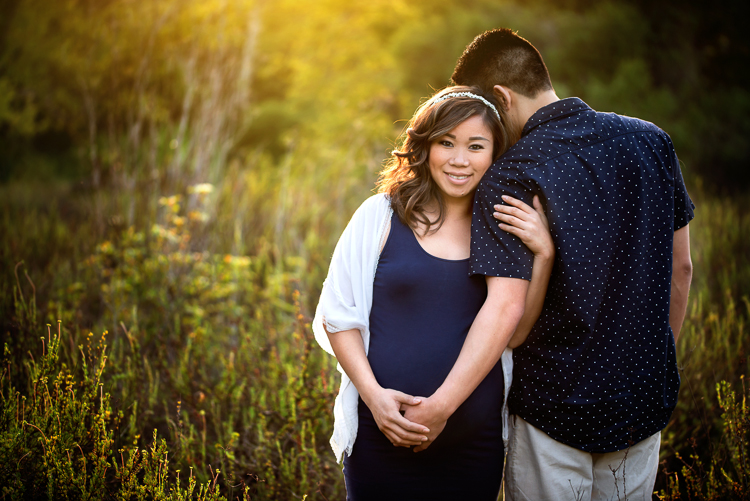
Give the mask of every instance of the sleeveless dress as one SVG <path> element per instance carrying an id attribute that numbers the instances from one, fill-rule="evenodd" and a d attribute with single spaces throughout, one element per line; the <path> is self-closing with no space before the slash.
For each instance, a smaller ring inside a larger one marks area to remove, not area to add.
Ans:
<path id="1" fill-rule="evenodd" d="M 486 285 L 484 276 L 469 276 L 469 260 L 447 260 L 430 255 L 420 245 L 411 229 L 394 216 L 391 220 L 391 231 L 379 259 L 374 282 L 368 359 L 377 381 L 382 387 L 395 389 L 411 395 L 429 397 L 442 384 L 456 361 L 470 327 L 486 298 Z M 383 500 L 449 500 L 464 499 L 496 501 L 500 488 L 504 455 L 502 435 L 503 372 L 499 361 L 479 386 L 448 420 L 445 429 L 427 450 L 417 453 L 410 448 L 394 447 L 378 428 L 371 412 L 360 398 L 358 408 L 359 421 L 357 435 L 351 454 L 343 459 L 348 501 Z"/>

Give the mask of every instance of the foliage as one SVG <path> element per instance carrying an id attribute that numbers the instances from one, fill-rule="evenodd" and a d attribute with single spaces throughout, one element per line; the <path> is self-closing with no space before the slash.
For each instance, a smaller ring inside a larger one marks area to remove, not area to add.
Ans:
<path id="1" fill-rule="evenodd" d="M 367 196 L 390 145 L 421 99 L 447 83 L 455 60 L 476 33 L 502 25 L 517 29 L 543 52 L 559 96 L 579 95 L 597 109 L 635 115 L 655 122 L 673 137 L 698 213 L 691 226 L 695 272 L 688 314 L 678 348 L 683 383 L 678 407 L 663 435 L 664 474 L 656 482 L 664 496 L 708 499 L 745 481 L 743 442 L 722 445 L 742 433 L 744 406 L 720 381 L 739 389 L 748 370 L 747 320 L 750 316 L 750 216 L 746 213 L 748 106 L 744 41 L 737 37 L 740 17 L 708 26 L 695 21 L 718 15 L 695 2 L 678 11 L 655 2 L 567 0 L 530 3 L 490 0 L 374 1 L 325 0 L 303 7 L 299 0 L 179 1 L 12 0 L 0 6 L 0 184 L 0 338 L 4 347 L 0 472 L 5 498 L 217 499 L 342 499 L 342 477 L 327 444 L 333 422 L 329 417 L 337 384 L 336 363 L 315 347 L 308 325 L 335 241 L 356 206 Z M 57 334 L 44 328 L 45 322 L 59 326 Z M 91 332 L 107 332 L 98 343 Z"/>
<path id="2" fill-rule="evenodd" d="M 748 462 L 750 451 L 750 409 L 747 402 L 748 391 L 742 379 L 742 393 L 737 397 L 730 384 L 724 381 L 717 383 L 716 390 L 723 423 L 722 436 L 724 440 L 714 445 L 706 465 L 697 450 L 694 442 L 689 462 L 684 460 L 678 452 L 676 456 L 683 464 L 680 473 L 665 471 L 668 480 L 667 489 L 661 492 L 660 500 L 675 500 L 682 499 L 681 491 L 685 491 L 688 499 L 713 500 L 747 500 L 750 496 L 750 471 Z"/>
<path id="3" fill-rule="evenodd" d="M 15 196 L 0 196 L 3 212 L 12 216 L 0 221 L 8 243 L 0 253 L 12 289 L 1 298 L 7 349 L 3 380 L 4 416 L 14 416 L 20 405 L 20 421 L 5 419 L 1 432 L 11 437 L 2 452 L 3 475 L 17 474 L 16 464 L 38 465 L 25 468 L 21 493 L 105 488 L 114 496 L 153 497 L 143 489 L 160 489 L 164 496 L 250 496 L 254 499 L 285 499 L 307 495 L 309 499 L 338 499 L 344 495 L 341 474 L 327 445 L 332 423 L 329 417 L 336 388 L 335 363 L 313 344 L 306 313 L 311 311 L 327 261 L 324 245 L 307 239 L 307 249 L 323 249 L 306 257 L 282 256 L 266 244 L 243 256 L 213 252 L 207 239 L 224 188 L 198 184 L 179 195 L 160 197 L 149 231 L 111 225 L 106 238 L 92 245 L 87 244 L 89 228 L 75 211 L 32 212 L 38 223 L 21 232 L 18 225 L 31 225 L 17 210 L 29 203 L 22 184 L 14 186 Z M 746 323 L 750 313 L 748 291 L 747 216 L 738 211 L 741 201 L 713 199 L 694 189 L 698 216 L 691 225 L 695 276 L 688 313 L 678 347 L 683 386 L 677 408 L 663 435 L 662 457 L 667 475 L 659 475 L 657 486 L 664 496 L 702 498 L 696 490 L 713 470 L 716 489 L 729 489 L 739 478 L 728 448 L 721 444 L 741 428 L 726 428 L 721 414 L 740 416 L 723 386 L 715 393 L 715 384 L 723 380 L 737 388 L 748 369 Z M 68 448 L 73 461 L 86 461 L 86 476 L 70 482 L 65 476 Z M 38 355 L 40 322 L 62 320 L 58 334 L 45 336 L 43 356 Z M 62 189 L 73 205 L 95 199 L 96 193 L 73 195 Z M 29 256 L 27 263 L 12 266 L 10 248 Z M 90 330 L 106 330 L 106 371 L 104 361 L 105 339 L 96 344 Z M 74 434 L 78 429 L 98 431 L 97 440 Z M 44 253 L 34 252 L 40 238 L 51 239 Z M 76 247 L 78 266 L 62 265 Z M 107 471 L 95 470 L 96 458 L 103 458 Z M 63 245 L 66 236 L 80 239 L 75 245 Z M 331 235 L 321 234 L 317 242 L 332 242 Z M 70 402 L 73 385 L 77 408 Z M 22 424 L 24 418 L 42 432 Z M 58 441 L 46 443 L 41 433 Z M 50 474 L 44 464 L 57 465 Z M 39 385 L 45 376 L 47 391 Z M 234 203 L 247 203 L 241 195 Z"/>
<path id="4" fill-rule="evenodd" d="M 307 495 L 309 499 L 340 494 L 342 486 L 331 479 L 338 474 L 327 445 L 331 422 L 319 418 L 328 414 L 335 387 L 331 361 L 311 346 L 311 333 L 295 288 L 298 260 L 289 258 L 273 267 L 270 256 L 236 256 L 194 251 L 191 230 L 205 224 L 201 201 L 212 192 L 210 185 L 198 185 L 188 191 L 195 198 L 194 211 L 185 210 L 181 195 L 161 198 L 161 217 L 148 233 L 125 228 L 113 239 L 98 244 L 76 280 L 47 303 L 47 313 L 72 322 L 77 318 L 99 317 L 96 323 L 113 325 L 108 375 L 104 375 L 103 340 L 100 344 L 100 366 L 94 378 L 86 369 L 94 357 L 89 350 L 62 349 L 60 340 L 66 337 L 70 346 L 84 334 L 63 329 L 50 342 L 50 353 L 41 358 L 47 371 L 60 371 L 53 384 L 63 388 L 49 392 L 56 407 L 34 405 L 35 412 L 45 416 L 45 427 L 29 419 L 47 436 L 68 438 L 56 449 L 47 448 L 57 461 L 80 443 L 86 452 L 85 440 L 66 430 L 66 424 L 88 430 L 86 418 L 97 420 L 105 436 L 95 455 L 105 467 L 74 483 L 67 471 L 48 476 L 50 493 L 70 483 L 79 497 L 89 491 L 101 493 L 104 485 L 124 499 L 190 497 L 210 499 L 221 491 L 232 497 L 246 495 L 256 499 L 276 499 Z M 66 388 L 77 385 L 68 366 L 81 373 L 88 400 L 76 393 L 77 402 L 100 402 L 98 415 L 92 404 L 63 420 L 63 430 L 49 429 L 48 421 L 72 405 Z M 17 301 L 13 314 L 17 337 L 30 337 L 37 327 L 32 302 Z M 27 491 L 43 479 L 52 460 L 40 454 L 26 456 L 25 461 L 38 465 L 37 473 L 24 472 Z M 16 446 L 5 451 L 4 464 L 17 464 L 27 451 Z M 25 375 L 8 349 L 9 371 L 17 379 Z M 38 380 L 50 377 L 33 369 L 30 392 L 37 392 Z M 150 446 L 140 438 L 151 430 L 155 433 Z M 14 287 L 18 298 L 22 298 L 20 282 Z M 117 403 L 113 418 L 110 401 Z M 95 461 L 87 456 L 89 471 Z"/>
<path id="5" fill-rule="evenodd" d="M 371 171 L 383 158 L 394 120 L 408 118 L 420 98 L 447 84 L 456 57 L 479 31 L 505 25 L 516 29 L 543 52 L 560 97 L 578 95 L 598 109 L 633 114 L 661 125 L 674 138 L 677 149 L 691 171 L 704 176 L 707 186 L 727 190 L 747 188 L 750 178 L 741 167 L 748 159 L 750 93 L 747 90 L 749 53 L 741 21 L 744 2 L 732 0 L 720 9 L 737 15 L 721 17 L 711 5 L 693 2 L 684 9 L 674 10 L 667 2 L 472 0 L 461 4 L 440 0 L 408 2 L 401 0 L 362 1 L 325 0 L 309 6 L 297 0 L 161 1 L 17 0 L 5 7 L 7 31 L 0 37 L 0 179 L 30 177 L 30 173 L 87 174 L 93 183 L 110 182 L 131 194 L 158 173 L 169 185 L 164 192 L 176 192 L 188 183 L 218 182 L 232 159 L 247 164 L 248 157 L 263 152 L 273 157 L 275 165 L 285 153 L 297 153 L 295 161 L 328 166 L 328 173 L 355 180 Z M 354 162 L 373 161 L 368 172 L 355 169 Z M 79 165 L 59 162 L 59 156 L 78 156 Z"/>
<path id="6" fill-rule="evenodd" d="M 141 452 L 136 444 L 119 449 L 121 468 L 113 452 L 114 434 L 122 418 L 122 410 L 113 415 L 109 393 L 104 393 L 102 376 L 106 363 L 106 331 L 97 346 L 91 347 L 92 335 L 88 336 L 86 350 L 81 344 L 81 365 L 76 376 L 60 358 L 61 329 L 59 323 L 57 332 L 53 337 L 49 324 L 47 339 L 42 338 L 42 352 L 38 362 L 31 356 L 31 379 L 27 396 L 12 385 L 11 354 L 5 344 L 5 367 L 0 384 L 0 402 L 2 406 L 2 425 L 0 429 L 0 483 L 4 499 L 37 499 L 45 496 L 50 499 L 104 499 L 110 491 L 113 478 L 122 481 L 122 488 L 117 499 L 191 499 L 196 486 L 196 480 L 191 476 L 186 490 L 168 476 L 167 450 L 164 440 L 158 441 L 154 429 L 153 446 Z M 215 481 L 198 487 L 197 498 L 204 500 L 225 499 L 218 495 Z"/>

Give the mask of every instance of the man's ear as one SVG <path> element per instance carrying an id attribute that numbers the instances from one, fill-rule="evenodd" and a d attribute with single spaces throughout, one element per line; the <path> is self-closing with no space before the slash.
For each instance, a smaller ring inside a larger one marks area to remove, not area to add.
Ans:
<path id="1" fill-rule="evenodd" d="M 500 85 L 495 85 L 493 88 L 493 94 L 496 99 L 507 112 L 514 104 L 511 91 L 508 87 Z"/>

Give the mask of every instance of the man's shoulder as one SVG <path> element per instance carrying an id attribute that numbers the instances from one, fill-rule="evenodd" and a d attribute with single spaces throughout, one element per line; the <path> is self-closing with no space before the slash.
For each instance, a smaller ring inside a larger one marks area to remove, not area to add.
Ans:
<path id="1" fill-rule="evenodd" d="M 642 131 L 655 132 L 663 134 L 665 132 L 653 123 L 643 119 L 626 115 L 621 115 L 617 113 L 600 111 L 596 111 L 594 116 L 603 123 L 615 125 L 619 125 L 625 129 L 636 131 Z"/>
<path id="2" fill-rule="evenodd" d="M 613 112 L 602 112 L 596 111 L 594 115 L 597 121 L 606 126 L 613 128 L 613 134 L 641 133 L 652 133 L 664 137 L 668 137 L 667 133 L 653 123 L 639 118 L 625 115 L 621 115 Z"/>
<path id="3" fill-rule="evenodd" d="M 586 109 L 550 120 L 535 127 L 526 134 L 495 162 L 493 170 L 503 169 L 515 171 L 524 171 L 548 164 L 558 158 L 568 158 L 565 153 L 585 151 L 590 148 L 596 148 L 609 141 L 616 141 L 628 136 L 636 136 L 661 145 L 671 144 L 671 140 L 666 132 L 651 122 L 637 118 L 610 112 L 599 112 L 586 107 Z"/>

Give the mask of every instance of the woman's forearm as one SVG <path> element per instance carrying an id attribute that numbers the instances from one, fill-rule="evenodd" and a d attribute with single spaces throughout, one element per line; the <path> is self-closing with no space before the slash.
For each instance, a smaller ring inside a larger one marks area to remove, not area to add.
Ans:
<path id="1" fill-rule="evenodd" d="M 550 233 L 549 224 L 539 197 L 535 195 L 532 202 L 533 208 L 517 199 L 507 196 L 503 196 L 503 200 L 507 205 L 494 205 L 496 212 L 492 215 L 500 221 L 500 228 L 518 237 L 534 254 L 534 259 L 531 279 L 525 299 L 525 306 L 524 313 L 514 333 L 507 346 L 511 348 L 515 348 L 523 344 L 542 311 L 555 256 L 554 243 Z"/>
<path id="2" fill-rule="evenodd" d="M 326 330 L 331 346 L 339 363 L 356 388 L 365 403 L 369 400 L 369 395 L 380 387 L 375 378 L 365 352 L 363 340 L 358 328 L 334 333 L 330 333 Z"/>
<path id="3" fill-rule="evenodd" d="M 515 348 L 523 344 L 542 311 L 552 269 L 554 262 L 554 250 L 552 255 L 535 255 L 533 264 L 532 275 L 526 297 L 526 303 L 523 315 L 511 339 L 508 344 L 508 347 Z"/>
<path id="4" fill-rule="evenodd" d="M 371 411 L 378 427 L 393 445 L 407 447 L 421 444 L 428 440 L 429 428 L 418 423 L 409 421 L 399 413 L 402 405 L 417 406 L 421 403 L 421 399 L 392 389 L 383 389 L 377 381 L 365 353 L 364 344 L 359 330 L 355 329 L 333 333 L 327 333 L 333 350 L 340 364 L 353 383 L 363 401 Z"/>
<path id="5" fill-rule="evenodd" d="M 525 280 L 501 277 L 487 277 L 488 293 L 487 298 L 469 330 L 458 358 L 445 380 L 437 390 L 419 406 L 412 408 L 407 408 L 405 418 L 426 424 L 432 431 L 428 435 L 431 441 L 414 448 L 417 452 L 426 448 L 442 431 L 447 421 L 459 406 L 465 401 L 497 363 L 523 314 L 524 306 L 524 296 L 529 285 Z"/>

